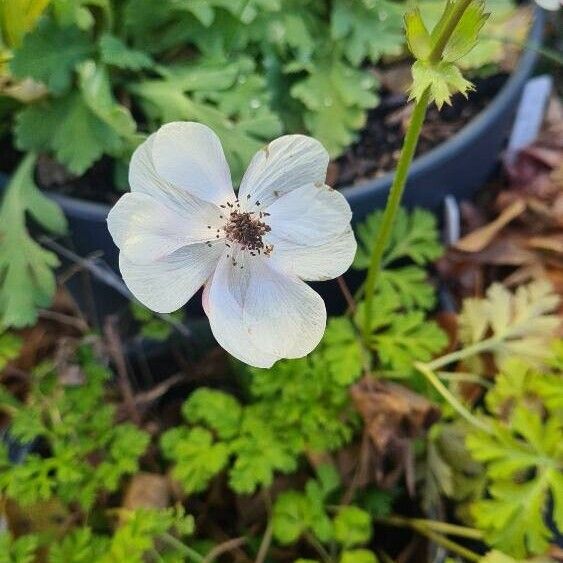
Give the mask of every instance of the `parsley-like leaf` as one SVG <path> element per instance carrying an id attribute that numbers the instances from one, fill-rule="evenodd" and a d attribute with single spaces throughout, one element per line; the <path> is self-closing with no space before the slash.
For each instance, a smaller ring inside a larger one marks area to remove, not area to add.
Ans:
<path id="1" fill-rule="evenodd" d="M 21 163 L 7 187 L 0 211 L 0 273 L 2 280 L 0 291 L 0 312 L 2 325 L 20 327 L 31 324 L 37 319 L 37 308 L 49 306 L 56 286 L 53 270 L 59 263 L 57 256 L 43 248 L 31 238 L 26 226 L 26 218 L 27 214 L 52 233 L 61 234 L 66 231 L 66 221 L 58 206 L 39 191 L 33 180 L 35 157 L 29 154 Z"/>
<path id="2" fill-rule="evenodd" d="M 78 63 L 86 59 L 92 51 L 92 45 L 87 35 L 76 27 L 59 27 L 52 18 L 44 18 L 35 29 L 25 36 L 21 47 L 14 52 L 14 57 L 11 62 L 11 69 L 14 76 L 21 79 L 30 77 L 35 80 L 44 82 L 53 94 L 63 94 L 70 86 L 74 69 Z"/>

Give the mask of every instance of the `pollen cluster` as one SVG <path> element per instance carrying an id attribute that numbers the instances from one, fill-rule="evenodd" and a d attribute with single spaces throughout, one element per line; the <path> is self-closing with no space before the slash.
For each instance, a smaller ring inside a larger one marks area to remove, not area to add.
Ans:
<path id="1" fill-rule="evenodd" d="M 227 220 L 222 228 L 217 230 L 216 238 L 220 238 L 222 230 L 227 241 L 226 246 L 231 248 L 231 242 L 240 245 L 240 250 L 245 251 L 249 251 L 250 255 L 254 256 L 262 254 L 269 255 L 273 249 L 273 245 L 264 243 L 263 237 L 271 231 L 271 227 L 262 220 L 269 216 L 269 213 L 258 211 L 249 211 L 241 209 L 240 203 L 237 199 L 234 203 L 228 202 L 220 207 L 225 210 L 219 219 Z M 260 203 L 256 201 L 255 206 L 259 207 Z M 207 241 L 207 245 L 211 245 L 210 241 Z M 236 264 L 233 257 L 234 266 Z"/>

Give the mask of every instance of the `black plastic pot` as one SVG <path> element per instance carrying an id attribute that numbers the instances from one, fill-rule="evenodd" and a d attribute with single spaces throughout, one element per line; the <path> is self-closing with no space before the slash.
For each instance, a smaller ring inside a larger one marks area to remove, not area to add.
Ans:
<path id="1" fill-rule="evenodd" d="M 524 85 L 532 73 L 537 57 L 537 51 L 530 49 L 524 52 L 517 67 L 509 79 L 488 107 L 452 138 L 435 149 L 416 159 L 412 165 L 403 201 L 406 206 L 419 206 L 427 208 L 437 208 L 448 193 L 459 199 L 468 198 L 482 185 L 497 165 L 499 155 L 507 138 Z M 102 256 L 110 271 L 118 273 L 118 252 L 107 230 L 106 222 L 109 206 L 54 194 L 52 198 L 60 204 L 69 220 L 70 234 L 69 246 L 79 257 Z M 116 312 L 126 301 L 122 293 L 93 277 L 75 276 L 70 283 L 71 289 L 85 312 L 93 320 L 100 319 L 106 314 Z M 345 188 L 341 191 L 351 204 L 355 220 L 360 219 L 375 208 L 383 208 L 394 173 L 389 173 L 381 178 Z M 542 10 L 537 9 L 529 38 L 531 45 L 537 45 L 541 42 L 545 18 Z M 199 305 L 192 305 L 192 312 L 199 314 Z"/>
<path id="2" fill-rule="evenodd" d="M 537 7 L 534 16 L 534 21 L 527 41 L 532 47 L 524 51 L 516 68 L 506 83 L 491 103 L 467 125 L 447 141 L 414 161 L 411 167 L 402 203 L 408 207 L 418 206 L 433 209 L 438 207 L 447 195 L 452 195 L 460 200 L 469 198 L 483 185 L 497 165 L 499 156 L 508 137 L 523 88 L 531 75 L 538 57 L 538 52 L 533 47 L 541 44 L 545 21 L 545 12 Z M 380 178 L 342 189 L 353 210 L 355 219 L 360 219 L 372 210 L 384 206 L 393 177 L 393 171 Z"/>

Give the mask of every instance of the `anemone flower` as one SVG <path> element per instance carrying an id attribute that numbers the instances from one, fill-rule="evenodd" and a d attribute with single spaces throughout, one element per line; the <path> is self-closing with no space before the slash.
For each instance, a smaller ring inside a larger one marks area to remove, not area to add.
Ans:
<path id="1" fill-rule="evenodd" d="M 233 356 L 255 367 L 269 367 L 279 359 L 304 357 L 316 347 L 325 331 L 326 311 L 322 298 L 303 281 L 326 280 L 339 276 L 350 267 L 357 245 L 350 225 L 351 209 L 343 196 L 325 184 L 329 156 L 318 140 L 302 135 L 287 135 L 274 140 L 254 156 L 242 180 L 237 195 L 233 189 L 229 169 L 218 136 L 206 126 L 192 122 L 173 122 L 163 126 L 138 147 L 132 157 L 129 173 L 131 192 L 122 196 L 108 215 L 108 228 L 120 252 L 120 269 L 125 282 L 135 297 L 148 308 L 160 313 L 169 313 L 181 307 L 204 285 L 203 306 L 217 342 Z"/>

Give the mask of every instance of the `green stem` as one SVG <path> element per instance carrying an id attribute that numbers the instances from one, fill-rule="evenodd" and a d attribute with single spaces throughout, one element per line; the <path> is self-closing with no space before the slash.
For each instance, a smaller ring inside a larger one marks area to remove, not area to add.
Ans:
<path id="1" fill-rule="evenodd" d="M 433 371 L 429 368 L 427 364 L 417 362 L 413 365 L 417 370 L 421 372 L 434 387 L 451 406 L 461 416 L 472 425 L 488 433 L 492 432 L 491 428 L 481 420 L 473 415 L 448 389 L 440 380 Z"/>
<path id="2" fill-rule="evenodd" d="M 468 560 L 478 562 L 481 560 L 481 556 L 465 547 L 439 534 L 428 529 L 415 527 L 415 530 L 449 551 L 455 553 Z"/>
<path id="3" fill-rule="evenodd" d="M 460 20 L 472 0 L 459 0 L 452 9 L 446 21 L 444 22 L 439 34 L 429 56 L 429 60 L 432 62 L 439 62 L 442 57 L 443 51 Z"/>
<path id="4" fill-rule="evenodd" d="M 183 543 L 169 533 L 165 533 L 160 536 L 160 539 L 167 543 L 176 549 L 184 555 L 191 561 L 195 563 L 204 563 L 204 557 L 196 551 Z"/>
<path id="5" fill-rule="evenodd" d="M 382 258 L 389 239 L 396 216 L 399 209 L 407 178 L 410 165 L 413 159 L 426 113 L 431 91 L 427 89 L 416 103 L 403 145 L 381 224 L 373 249 L 365 285 L 365 311 L 363 327 L 364 340 L 368 340 L 371 330 L 371 318 L 373 306 L 374 291 L 380 274 Z"/>
<path id="6" fill-rule="evenodd" d="M 435 520 L 418 518 L 409 518 L 401 516 L 391 516 L 375 520 L 381 523 L 399 527 L 424 527 L 442 533 L 466 538 L 479 540 L 483 538 L 483 533 L 478 529 L 457 525 Z"/>
<path id="7" fill-rule="evenodd" d="M 366 342 L 371 332 L 371 318 L 373 307 L 374 292 L 380 273 L 383 257 L 401 201 L 408 176 L 408 172 L 415 153 L 430 98 L 430 89 L 428 88 L 416 102 L 411 119 L 403 144 L 399 160 L 378 234 L 374 244 L 365 285 L 365 309 L 363 323 L 363 337 Z M 451 9 L 448 15 L 444 14 L 443 18 L 439 23 L 439 31 L 429 57 L 430 62 L 437 62 L 441 59 L 443 51 L 460 20 L 472 0 L 457 0 Z"/>
<path id="8" fill-rule="evenodd" d="M 470 373 L 458 372 L 437 371 L 435 372 L 440 379 L 447 381 L 455 382 L 460 383 L 472 383 L 488 388 L 492 388 L 494 384 L 490 381 L 478 375 Z"/>
<path id="9" fill-rule="evenodd" d="M 306 532 L 305 537 L 310 544 L 318 553 L 321 557 L 325 563 L 332 563 L 332 559 L 327 551 L 312 533 Z"/>
<path id="10" fill-rule="evenodd" d="M 499 344 L 499 339 L 495 337 L 491 337 L 482 341 L 445 355 L 441 356 L 430 362 L 423 364 L 432 371 L 436 371 L 445 366 L 472 356 L 494 349 Z"/>
<path id="11" fill-rule="evenodd" d="M 461 556 L 470 561 L 478 561 L 482 558 L 474 552 L 435 531 L 440 530 L 449 534 L 472 539 L 482 539 L 482 533 L 478 530 L 473 529 L 437 521 L 421 519 L 414 519 L 397 516 L 378 519 L 381 523 L 399 527 L 407 527 L 430 539 L 448 550 Z"/>

